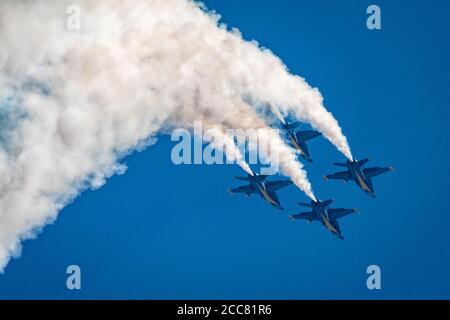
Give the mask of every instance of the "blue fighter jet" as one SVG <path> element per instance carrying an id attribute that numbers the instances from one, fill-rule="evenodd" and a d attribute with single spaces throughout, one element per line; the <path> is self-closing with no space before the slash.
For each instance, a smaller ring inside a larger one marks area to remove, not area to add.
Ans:
<path id="1" fill-rule="evenodd" d="M 244 193 L 247 197 L 254 193 L 259 195 L 266 201 L 274 207 L 281 210 L 284 210 L 275 191 L 276 191 L 293 183 L 289 180 L 266 181 L 267 175 L 262 175 L 258 174 L 250 175 L 250 174 L 246 177 L 235 177 L 235 179 L 243 181 L 247 181 L 250 183 L 248 185 L 242 186 L 232 189 L 227 190 L 232 194 L 237 193 Z"/>
<path id="2" fill-rule="evenodd" d="M 298 122 L 290 123 L 284 120 L 281 127 L 285 130 L 289 141 L 294 148 L 299 151 L 302 157 L 307 161 L 312 162 L 310 154 L 306 141 L 310 140 L 321 135 L 319 132 L 312 130 L 301 130 L 295 129 L 301 124 Z"/>
<path id="3" fill-rule="evenodd" d="M 324 176 L 325 180 L 331 179 L 342 180 L 345 182 L 352 180 L 365 192 L 374 199 L 376 196 L 372 182 L 372 178 L 381 174 L 394 171 L 393 167 L 378 167 L 364 168 L 364 165 L 371 159 L 367 158 L 362 160 L 355 160 L 351 161 L 349 160 L 345 163 L 335 163 L 336 166 L 344 167 L 348 170 Z"/>
<path id="4" fill-rule="evenodd" d="M 320 221 L 324 227 L 337 237 L 344 240 L 339 224 L 337 220 L 345 216 L 359 211 L 356 209 L 330 209 L 329 205 L 334 201 L 330 200 L 323 201 L 317 200 L 319 201 L 311 201 L 311 203 L 297 203 L 302 206 L 311 208 L 311 211 L 292 215 L 288 216 L 293 220 L 301 219 L 309 221 L 309 223 L 313 221 Z"/>

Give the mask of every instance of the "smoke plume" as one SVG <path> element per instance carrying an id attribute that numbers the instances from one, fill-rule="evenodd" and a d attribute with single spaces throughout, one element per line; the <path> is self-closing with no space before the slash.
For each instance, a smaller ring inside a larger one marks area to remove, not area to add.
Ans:
<path id="1" fill-rule="evenodd" d="M 276 107 L 284 114 L 290 114 L 316 128 L 347 157 L 351 158 L 350 149 L 337 122 L 325 108 L 319 91 L 310 87 L 302 78 L 289 73 L 279 58 L 266 49 L 261 49 L 256 42 L 245 42 L 237 30 L 229 30 L 219 23 L 219 17 L 191 0 L 150 0 L 144 1 L 122 0 L 1 0 L 0 8 L 0 272 L 12 256 L 20 255 L 21 241 L 34 237 L 45 225 L 54 221 L 59 211 L 85 189 L 101 187 L 111 175 L 123 173 L 126 168 L 118 161 L 134 150 L 141 150 L 155 142 L 157 133 L 175 127 L 192 128 L 194 120 L 201 119 L 221 133 L 228 128 L 257 128 L 262 130 L 264 139 L 270 140 L 272 161 L 279 161 L 280 170 L 310 197 L 314 199 L 311 186 L 293 150 L 271 129 L 248 101 L 256 101 Z M 225 154 L 234 158 L 248 172 L 252 172 L 239 153 Z M 216 148 L 235 147 L 225 133 Z"/>

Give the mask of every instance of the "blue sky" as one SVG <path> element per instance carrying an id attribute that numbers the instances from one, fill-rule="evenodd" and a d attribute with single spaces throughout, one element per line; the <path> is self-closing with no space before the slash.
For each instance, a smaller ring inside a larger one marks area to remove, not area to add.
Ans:
<path id="1" fill-rule="evenodd" d="M 174 165 L 169 157 L 174 143 L 167 137 L 161 137 L 157 145 L 123 160 L 130 167 L 125 175 L 112 177 L 102 189 L 85 192 L 62 211 L 56 223 L 47 227 L 38 239 L 25 242 L 22 256 L 12 261 L 0 279 L 0 298 L 142 298 L 251 298 L 255 299 L 340 298 L 450 298 L 450 274 L 448 187 L 450 147 L 448 129 L 450 95 L 448 88 L 450 69 L 447 13 L 450 9 L 448 1 L 375 1 L 382 9 L 382 30 L 370 31 L 365 27 L 367 1 L 227 1 L 211 0 L 205 2 L 210 9 L 217 10 L 228 25 L 239 28 L 246 39 L 255 39 L 280 57 L 290 69 L 321 90 L 327 107 L 339 121 L 357 158 L 372 156 L 372 165 L 393 165 L 397 173 L 384 175 L 374 179 L 378 199 L 371 199 L 353 185 L 335 181 L 325 182 L 321 177 L 336 170 L 332 162 L 345 160 L 326 140 L 316 139 L 309 144 L 315 163 L 306 165 L 316 195 L 321 199 L 334 198 L 336 207 L 358 207 L 362 213 L 341 220 L 345 241 L 337 240 L 319 224 L 293 223 L 287 218 L 287 214 L 301 211 L 295 202 L 307 200 L 305 195 L 292 186 L 278 193 L 287 211 L 281 213 L 257 198 L 231 197 L 225 189 L 239 184 L 231 177 L 242 174 L 238 166 Z M 80 265 L 82 272 L 82 291 L 67 291 L 65 268 L 71 264 Z M 366 287 L 366 267 L 372 264 L 380 265 L 382 274 L 382 291 L 369 291 Z"/>

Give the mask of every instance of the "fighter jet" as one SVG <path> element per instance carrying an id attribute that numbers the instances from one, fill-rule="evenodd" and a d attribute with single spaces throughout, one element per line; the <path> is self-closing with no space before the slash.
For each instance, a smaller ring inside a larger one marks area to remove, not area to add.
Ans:
<path id="1" fill-rule="evenodd" d="M 393 167 L 380 167 L 364 168 L 364 166 L 371 158 L 367 158 L 362 160 L 355 160 L 351 161 L 349 160 L 345 163 L 334 163 L 334 165 L 347 168 L 346 171 L 339 172 L 324 176 L 325 180 L 332 179 L 343 180 L 345 183 L 349 180 L 353 180 L 363 191 L 373 198 L 377 198 L 373 187 L 372 178 L 374 177 L 390 171 L 394 171 Z"/>
<path id="2" fill-rule="evenodd" d="M 311 201 L 311 203 L 297 203 L 302 206 L 311 208 L 311 211 L 292 215 L 288 216 L 293 220 L 301 219 L 309 221 L 309 223 L 313 221 L 320 221 L 324 227 L 337 237 L 341 239 L 345 239 L 344 238 L 341 232 L 339 224 L 337 220 L 347 215 L 354 213 L 358 211 L 357 209 L 330 209 L 329 205 L 335 200 L 331 200 L 322 201 Z"/>
<path id="3" fill-rule="evenodd" d="M 247 197 L 254 193 L 258 194 L 266 201 L 274 207 L 281 210 L 284 210 L 275 191 L 276 191 L 293 183 L 289 180 L 266 181 L 267 175 L 262 175 L 258 174 L 250 175 L 250 174 L 246 177 L 235 177 L 235 179 L 243 181 L 247 181 L 250 183 L 248 185 L 242 186 L 232 189 L 227 190 L 232 194 L 237 193 L 244 193 Z"/>
<path id="4" fill-rule="evenodd" d="M 282 123 L 282 127 L 286 132 L 288 139 L 293 147 L 300 152 L 301 156 L 307 161 L 312 162 L 310 154 L 306 141 L 310 140 L 321 135 L 319 132 L 312 130 L 299 130 L 295 129 L 301 124 L 298 122 L 290 123 L 285 120 Z"/>

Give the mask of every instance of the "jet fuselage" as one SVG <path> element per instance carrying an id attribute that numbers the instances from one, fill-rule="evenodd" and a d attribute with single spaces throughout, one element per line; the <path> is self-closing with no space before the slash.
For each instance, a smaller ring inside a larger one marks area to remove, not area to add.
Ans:
<path id="1" fill-rule="evenodd" d="M 336 220 L 330 218 L 329 211 L 330 207 L 326 206 L 321 202 L 317 203 L 319 204 L 313 204 L 313 211 L 319 219 L 318 220 L 323 224 L 325 228 L 329 230 L 330 232 L 339 237 L 343 237 L 342 236 L 340 232 L 339 226 Z"/>
<path id="2" fill-rule="evenodd" d="M 300 155 L 306 160 L 311 162 L 311 159 L 308 148 L 304 142 L 299 140 L 296 136 L 294 131 L 292 130 L 288 130 L 288 134 L 289 140 L 291 144 L 294 148 L 295 149 L 300 152 Z"/>
<path id="3" fill-rule="evenodd" d="M 272 205 L 276 207 L 280 207 L 280 203 L 270 195 L 268 191 L 264 182 L 265 181 L 261 181 L 253 180 L 251 182 L 254 186 L 259 192 L 262 197 L 268 202 Z"/>
<path id="4" fill-rule="evenodd" d="M 372 197 L 375 197 L 372 181 L 366 177 L 363 170 L 363 166 L 356 162 L 347 161 L 350 174 L 351 178 L 361 189 L 367 193 Z"/>

